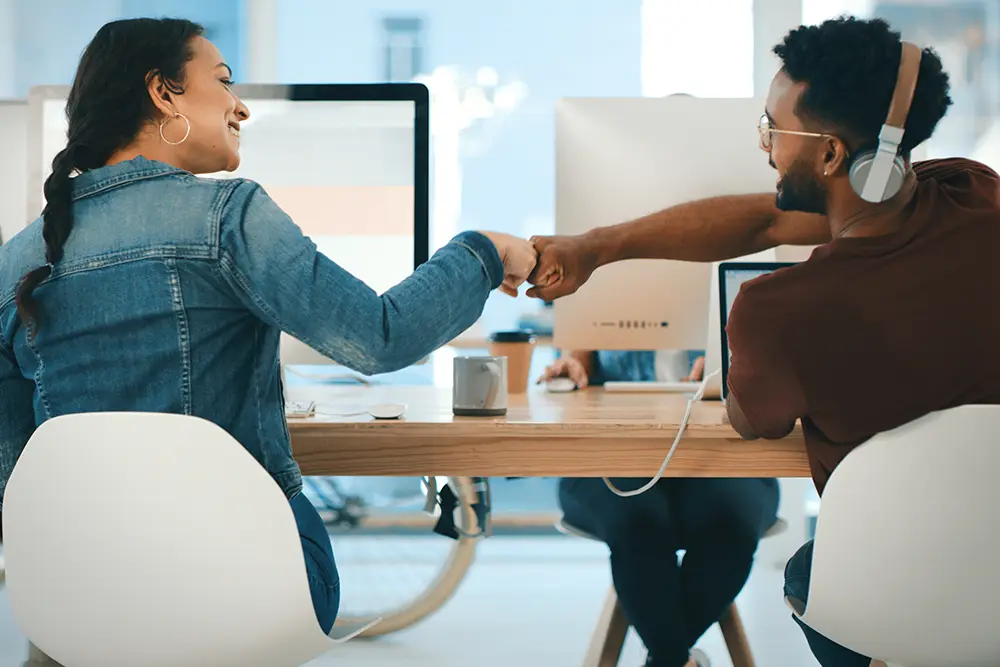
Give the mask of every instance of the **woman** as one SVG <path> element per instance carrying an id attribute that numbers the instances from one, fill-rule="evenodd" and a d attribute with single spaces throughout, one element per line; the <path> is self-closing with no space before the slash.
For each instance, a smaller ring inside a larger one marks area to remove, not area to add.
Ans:
<path id="1" fill-rule="evenodd" d="M 779 499 L 777 479 L 699 479 L 665 478 L 644 494 L 622 498 L 608 489 L 601 478 L 566 478 L 559 481 L 559 500 L 566 522 L 599 538 L 609 546 L 612 578 L 625 614 L 648 651 L 646 667 L 709 667 L 709 656 L 693 647 L 708 628 L 717 621 L 746 584 L 760 537 L 776 522 Z M 606 381 L 699 381 L 703 377 L 704 359 L 701 353 L 667 354 L 650 351 L 574 351 L 562 356 L 545 371 L 542 381 L 565 375 L 581 387 Z M 612 479 L 617 488 L 629 490 L 640 488 L 648 479 Z M 685 550 L 683 561 L 678 564 L 677 551 Z M 674 363 L 662 364 L 659 356 Z"/>
<path id="2" fill-rule="evenodd" d="M 194 176 L 238 168 L 241 124 L 251 113 L 231 90 L 230 70 L 198 25 L 181 19 L 138 19 L 112 22 L 102 27 L 83 54 L 67 103 L 68 145 L 53 161 L 53 171 L 45 184 L 46 205 L 41 218 L 0 249 L 0 495 L 26 441 L 41 422 L 61 414 L 97 411 L 142 411 L 193 414 L 220 424 L 250 451 L 289 497 L 300 531 L 316 613 L 325 633 L 333 626 L 339 604 L 339 580 L 329 540 L 319 516 L 301 492 L 301 474 L 291 455 L 278 362 L 279 333 L 284 330 L 344 365 L 367 375 L 407 367 L 475 323 L 490 292 L 498 287 L 513 295 L 535 265 L 535 251 L 527 242 L 501 234 L 462 233 L 402 283 L 381 296 L 326 258 L 256 183 L 240 179 L 212 180 Z"/>

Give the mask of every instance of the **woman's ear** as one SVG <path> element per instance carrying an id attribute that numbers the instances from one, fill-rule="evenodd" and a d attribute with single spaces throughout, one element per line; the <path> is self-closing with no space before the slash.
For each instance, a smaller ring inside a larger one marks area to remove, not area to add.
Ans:
<path id="1" fill-rule="evenodd" d="M 176 115 L 177 111 L 173 101 L 173 93 L 165 83 L 161 74 L 157 71 L 152 71 L 146 76 L 147 91 L 154 106 L 166 117 L 172 117 Z"/>

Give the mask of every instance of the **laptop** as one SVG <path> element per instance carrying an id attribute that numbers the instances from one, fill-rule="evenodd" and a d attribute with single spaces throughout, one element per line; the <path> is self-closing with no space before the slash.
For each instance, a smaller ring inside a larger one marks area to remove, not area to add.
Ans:
<path id="1" fill-rule="evenodd" d="M 744 283 L 777 270 L 795 265 L 795 262 L 721 262 L 718 268 L 718 279 L 720 314 L 721 364 L 721 397 L 724 402 L 728 397 L 728 375 L 731 352 L 728 343 L 726 328 L 730 311 L 737 295 L 741 287 Z"/>

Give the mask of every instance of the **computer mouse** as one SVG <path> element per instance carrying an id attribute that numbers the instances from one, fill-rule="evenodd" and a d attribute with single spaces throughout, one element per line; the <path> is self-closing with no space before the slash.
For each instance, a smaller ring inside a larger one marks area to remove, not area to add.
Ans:
<path id="1" fill-rule="evenodd" d="M 557 377 L 548 381 L 546 385 L 546 391 L 554 393 L 566 393 L 574 391 L 578 388 L 576 384 L 572 379 L 565 377 Z"/>
<path id="2" fill-rule="evenodd" d="M 367 411 L 373 418 L 382 420 L 397 419 L 404 414 L 407 408 L 406 404 L 394 403 L 385 403 L 372 406 Z"/>

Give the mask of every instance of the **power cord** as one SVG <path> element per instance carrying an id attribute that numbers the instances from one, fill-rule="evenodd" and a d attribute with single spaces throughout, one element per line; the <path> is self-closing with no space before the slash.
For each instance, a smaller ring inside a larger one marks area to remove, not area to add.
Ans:
<path id="1" fill-rule="evenodd" d="M 676 436 L 657 473 L 651 480 L 638 489 L 627 491 L 620 490 L 605 476 L 603 480 L 609 490 L 621 497 L 634 497 L 646 492 L 655 486 L 662 477 L 682 437 L 688 423 L 694 404 L 702 399 L 707 388 L 709 381 L 720 374 L 722 370 L 716 370 L 704 377 L 697 391 L 689 399 Z"/>

